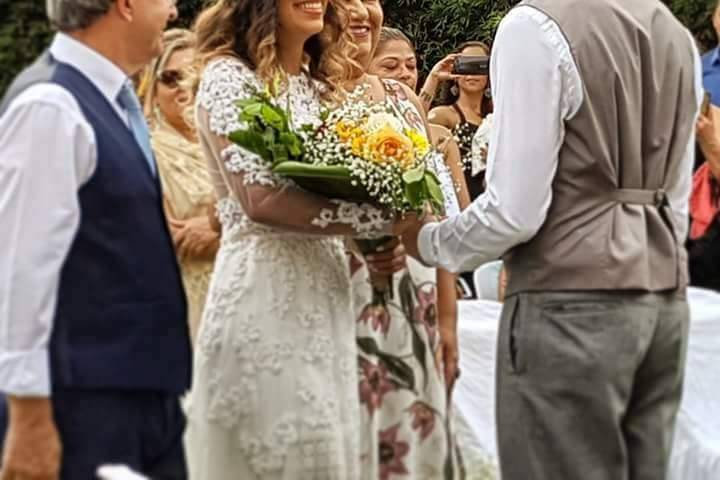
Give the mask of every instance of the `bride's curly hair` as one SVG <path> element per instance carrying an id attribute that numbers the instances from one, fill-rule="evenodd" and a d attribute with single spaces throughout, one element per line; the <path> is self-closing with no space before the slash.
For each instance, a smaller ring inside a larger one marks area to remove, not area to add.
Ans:
<path id="1" fill-rule="evenodd" d="M 256 72 L 260 79 L 271 86 L 276 78 L 286 81 L 286 75 L 278 61 L 276 32 L 278 24 L 277 0 L 217 0 L 202 11 L 195 22 L 197 69 L 201 71 L 208 62 L 219 56 L 235 56 Z M 351 79 L 353 75 L 352 67 L 348 60 L 353 48 L 353 41 L 346 28 L 349 16 L 339 0 L 329 0 L 325 19 L 325 27 L 322 32 L 310 38 L 305 45 L 306 61 L 311 77 L 328 85 L 326 95 L 333 97 L 343 91 L 343 83 Z"/>

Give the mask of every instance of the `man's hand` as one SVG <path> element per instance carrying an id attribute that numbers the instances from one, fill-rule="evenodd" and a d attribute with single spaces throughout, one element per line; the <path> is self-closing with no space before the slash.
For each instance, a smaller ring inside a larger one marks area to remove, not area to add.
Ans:
<path id="1" fill-rule="evenodd" d="M 415 220 L 407 225 L 402 234 L 402 242 L 405 247 L 406 253 L 424 263 L 419 253 L 418 238 L 420 231 L 426 224 L 435 222 L 437 219 L 430 215 L 426 215 L 424 218 Z"/>
<path id="2" fill-rule="evenodd" d="M 8 397 L 9 411 L 9 424 L 5 439 L 2 466 L 0 474 L 0 480 L 59 480 L 61 461 L 61 442 L 54 422 L 50 400 L 45 398 L 28 398 Z"/>
<path id="3" fill-rule="evenodd" d="M 456 381 L 460 374 L 459 363 L 459 351 L 458 346 L 457 333 L 454 328 L 440 328 L 441 345 L 439 354 L 443 370 L 448 398 L 450 399 Z"/>

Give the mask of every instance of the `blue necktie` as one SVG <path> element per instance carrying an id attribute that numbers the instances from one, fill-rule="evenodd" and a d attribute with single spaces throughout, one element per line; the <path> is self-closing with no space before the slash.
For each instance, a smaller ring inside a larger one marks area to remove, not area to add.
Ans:
<path id="1" fill-rule="evenodd" d="M 135 139 L 143 152 L 153 176 L 156 176 L 156 170 L 154 157 L 150 141 L 149 129 L 146 121 L 139 101 L 130 83 L 129 82 L 124 84 L 117 98 L 118 103 L 125 109 L 128 115 L 129 123 L 129 127 Z"/>

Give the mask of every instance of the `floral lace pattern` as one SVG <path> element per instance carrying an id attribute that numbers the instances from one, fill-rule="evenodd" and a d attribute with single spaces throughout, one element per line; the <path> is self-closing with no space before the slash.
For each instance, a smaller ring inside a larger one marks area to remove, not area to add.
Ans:
<path id="1" fill-rule="evenodd" d="M 313 220 L 313 225 L 319 226 L 325 228 L 332 223 L 341 223 L 351 225 L 357 234 L 356 238 L 377 238 L 389 233 L 389 223 L 386 215 L 380 210 L 368 204 L 364 204 L 360 205 L 348 202 L 337 200 L 331 202 L 339 206 L 336 210 L 328 209 L 321 210 L 319 217 Z"/>
<path id="2" fill-rule="evenodd" d="M 220 58 L 210 63 L 204 71 L 197 95 L 197 105 L 206 111 L 209 117 L 208 123 L 210 131 L 219 136 L 224 137 L 235 131 L 247 127 L 239 118 L 239 111 L 235 104 L 238 100 L 264 88 L 253 72 L 238 60 L 227 58 Z M 317 86 L 304 74 L 289 78 L 287 87 L 277 98 L 277 104 L 286 107 L 292 112 L 293 126 L 298 130 L 305 125 L 318 125 L 320 106 Z M 235 173 L 245 172 L 244 182 L 248 184 L 257 183 L 268 186 L 275 186 L 280 179 L 274 175 L 260 157 L 237 146 L 232 145 L 223 151 L 222 156 L 228 171 Z"/>
<path id="3" fill-rule="evenodd" d="M 243 181 L 245 185 L 257 184 L 272 187 L 276 187 L 283 183 L 283 179 L 275 175 L 263 164 L 263 160 L 257 155 L 247 151 L 236 145 L 230 145 L 221 152 L 221 155 L 229 172 L 237 174 L 243 174 Z"/>

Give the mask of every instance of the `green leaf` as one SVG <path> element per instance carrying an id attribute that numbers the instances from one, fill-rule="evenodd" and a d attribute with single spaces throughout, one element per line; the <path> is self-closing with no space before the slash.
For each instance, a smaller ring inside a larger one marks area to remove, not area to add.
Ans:
<path id="1" fill-rule="evenodd" d="M 404 172 L 402 177 L 404 182 L 408 184 L 416 183 L 421 181 L 425 172 L 425 166 L 421 164 L 417 167 L 408 171 Z"/>
<path id="2" fill-rule="evenodd" d="M 354 185 L 350 170 L 342 166 L 334 166 L 314 165 L 296 161 L 285 161 L 273 166 L 272 171 L 277 174 L 291 179 L 298 185 L 306 190 L 328 198 L 336 198 L 359 203 L 373 201 L 364 188 L 358 185 Z"/>
<path id="3" fill-rule="evenodd" d="M 428 192 L 430 196 L 430 200 L 435 208 L 444 209 L 445 198 L 436 176 L 434 174 L 425 175 L 425 184 Z"/>
<path id="4" fill-rule="evenodd" d="M 288 161 L 279 164 L 273 167 L 273 172 L 280 175 L 291 177 L 324 178 L 327 179 L 341 179 L 350 180 L 351 176 L 348 168 L 341 166 L 325 166 L 313 165 L 301 162 L 293 161 Z"/>
<path id="5" fill-rule="evenodd" d="M 284 132 L 279 135 L 279 140 L 282 144 L 286 146 L 290 154 L 294 157 L 300 157 L 304 151 L 303 144 L 300 138 L 295 134 L 291 132 Z"/>
<path id="6" fill-rule="evenodd" d="M 253 102 L 243 108 L 243 113 L 244 115 L 252 117 L 260 115 L 263 109 L 264 105 L 258 102 Z"/>
<path id="7" fill-rule="evenodd" d="M 415 209 L 421 208 L 424 201 L 426 197 L 425 192 L 425 184 L 422 182 L 416 182 L 412 183 L 405 183 L 405 195 L 407 198 L 410 205 Z"/>
<path id="8" fill-rule="evenodd" d="M 270 127 L 266 127 L 264 133 L 262 134 L 265 145 L 269 148 L 273 148 L 272 147 L 275 143 L 275 139 L 276 133 L 274 129 Z"/>
<path id="9" fill-rule="evenodd" d="M 229 136 L 230 141 L 253 153 L 257 154 L 265 160 L 270 161 L 272 160 L 270 151 L 266 147 L 263 137 L 259 132 L 244 130 L 239 130 L 231 133 Z"/>
<path id="10" fill-rule="evenodd" d="M 236 106 L 241 109 L 244 109 L 260 101 L 257 97 L 253 96 L 252 97 L 244 98 L 237 101 L 235 103 Z"/>
<path id="11" fill-rule="evenodd" d="M 285 120 L 285 116 L 272 107 L 264 103 L 261 107 L 261 112 L 263 121 L 268 125 L 278 130 L 284 130 L 286 127 Z"/>
<path id="12" fill-rule="evenodd" d="M 289 157 L 288 156 L 288 152 L 285 146 L 281 144 L 276 144 L 271 147 L 271 151 L 273 156 L 273 163 L 275 164 L 288 161 Z"/>

